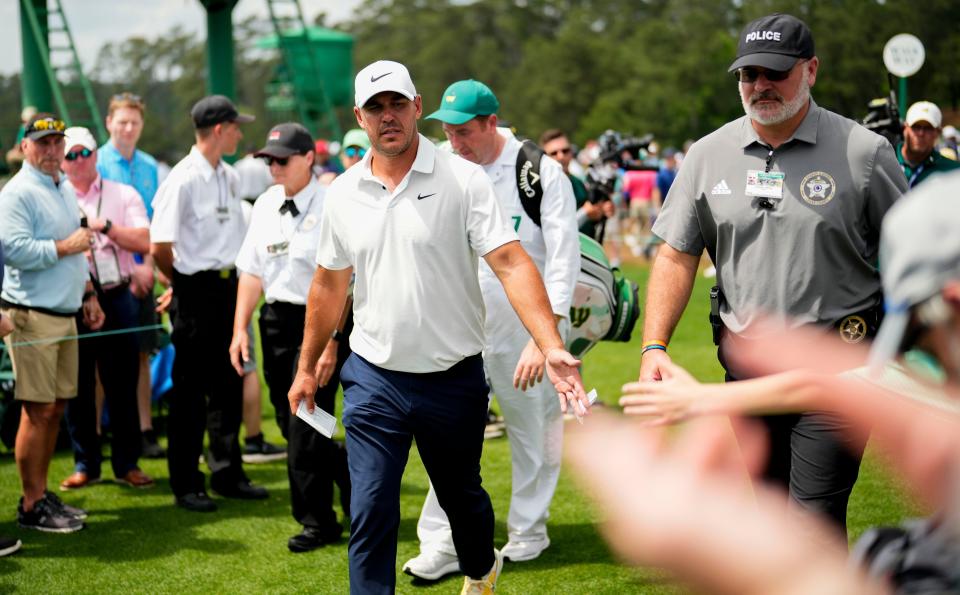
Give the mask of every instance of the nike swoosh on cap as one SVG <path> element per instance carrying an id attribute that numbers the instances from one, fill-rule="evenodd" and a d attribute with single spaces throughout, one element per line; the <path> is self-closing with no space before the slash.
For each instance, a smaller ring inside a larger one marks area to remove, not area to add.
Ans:
<path id="1" fill-rule="evenodd" d="M 433 193 L 425 195 L 420 195 L 418 192 L 418 200 L 421 200 L 428 197 L 434 196 L 437 193 Z"/>
<path id="2" fill-rule="evenodd" d="M 374 77 L 376 76 L 371 75 L 370 80 L 371 83 L 373 83 L 384 77 L 390 75 L 388 74 L 392 74 L 392 72 L 389 72 L 384 74 Z"/>

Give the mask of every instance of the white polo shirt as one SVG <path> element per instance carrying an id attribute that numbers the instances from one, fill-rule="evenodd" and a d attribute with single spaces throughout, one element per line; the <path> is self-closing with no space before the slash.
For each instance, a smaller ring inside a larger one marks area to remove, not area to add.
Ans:
<path id="1" fill-rule="evenodd" d="M 541 273 L 554 314 L 567 319 L 580 269 L 579 233 L 576 222 L 576 202 L 571 184 L 559 163 L 545 155 L 541 158 L 540 172 L 543 195 L 540 206 L 540 226 L 527 216 L 521 201 L 517 184 L 516 163 L 521 144 L 508 129 L 498 128 L 498 132 L 508 140 L 495 161 L 483 167 L 493 182 L 501 209 L 514 229 L 518 234 L 523 246 Z M 518 330 L 528 337 L 499 280 L 486 262 L 480 262 L 479 278 L 487 312 L 486 329 L 487 353 L 514 349 L 510 338 L 517 336 Z"/>
<path id="2" fill-rule="evenodd" d="M 314 273 L 316 269 L 315 256 L 320 234 L 320 223 L 322 219 L 325 190 L 312 175 L 310 183 L 292 198 L 299 212 L 295 218 L 289 211 L 280 214 L 280 208 L 287 196 L 282 185 L 271 186 L 254 203 L 250 224 L 236 261 L 236 266 L 240 271 L 259 277 L 262 281 L 266 302 L 271 303 L 277 301 L 305 305 Z"/>
<path id="3" fill-rule="evenodd" d="M 489 179 L 480 166 L 439 150 L 425 137 L 420 135 L 417 155 L 410 171 L 392 193 L 373 175 L 370 165 L 372 152 L 367 153 L 362 162 L 338 177 L 328 189 L 316 261 L 322 267 L 336 271 L 353 266 L 356 278 L 354 293 L 354 329 L 350 338 L 351 349 L 371 363 L 390 370 L 420 373 L 444 371 L 463 359 L 481 352 L 484 345 L 483 327 L 485 312 L 478 280 L 478 258 L 518 237 L 502 214 Z"/>
<path id="4" fill-rule="evenodd" d="M 151 241 L 155 243 L 173 242 L 174 246 L 174 268 L 180 273 L 189 275 L 200 271 L 233 268 L 246 231 L 246 226 L 241 209 L 242 199 L 238 196 L 239 178 L 234 169 L 223 161 L 214 169 L 195 145 L 188 155 L 175 166 L 158 189 L 152 201 L 154 214 L 150 229 Z"/>

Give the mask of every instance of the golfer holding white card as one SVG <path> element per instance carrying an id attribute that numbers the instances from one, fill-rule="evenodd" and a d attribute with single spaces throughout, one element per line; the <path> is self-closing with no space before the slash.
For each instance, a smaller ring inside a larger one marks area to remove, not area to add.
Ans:
<path id="1" fill-rule="evenodd" d="M 523 323 L 545 356 L 547 374 L 557 389 L 564 410 L 575 400 L 587 406 L 576 359 L 564 349 L 540 275 L 500 210 L 490 180 L 479 166 L 438 150 L 416 131 L 423 104 L 404 65 L 380 60 L 357 74 L 355 117 L 372 142 L 365 159 L 336 179 L 328 190 L 317 255 L 318 266 L 307 303 L 307 323 L 296 380 L 290 392 L 291 412 L 305 399 L 310 406 L 315 388 L 314 365 L 334 328 L 354 272 L 354 328 L 349 340 L 353 353 L 343 367 L 344 413 L 351 483 L 350 583 L 352 593 L 391 593 L 395 590 L 400 481 L 414 438 L 441 505 L 449 517 L 466 587 L 495 586 L 503 560 L 493 547 L 494 516 L 489 497 L 481 486 L 480 462 L 488 392 L 482 362 L 484 310 L 478 279 L 478 259 L 482 256 L 496 274 Z"/>

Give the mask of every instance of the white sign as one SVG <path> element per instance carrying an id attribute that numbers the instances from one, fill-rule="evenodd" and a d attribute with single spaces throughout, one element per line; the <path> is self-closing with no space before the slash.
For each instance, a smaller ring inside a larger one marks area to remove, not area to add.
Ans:
<path id="1" fill-rule="evenodd" d="M 925 57 L 925 51 L 922 42 L 912 34 L 903 33 L 893 36 L 886 44 L 883 51 L 883 61 L 888 71 L 892 74 L 899 77 L 909 77 L 918 72 L 924 63 Z"/>

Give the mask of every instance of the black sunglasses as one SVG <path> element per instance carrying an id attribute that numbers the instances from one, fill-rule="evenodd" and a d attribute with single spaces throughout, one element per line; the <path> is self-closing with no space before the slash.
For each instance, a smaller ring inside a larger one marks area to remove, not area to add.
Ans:
<path id="1" fill-rule="evenodd" d="M 349 158 L 359 157 L 361 158 L 365 156 L 366 150 L 365 148 L 351 146 L 344 149 L 344 155 Z"/>
<path id="2" fill-rule="evenodd" d="M 65 159 L 68 161 L 73 161 L 80 157 L 85 158 L 89 158 L 93 153 L 93 151 L 87 148 L 84 148 L 79 151 L 70 151 L 65 154 Z"/>
<path id="3" fill-rule="evenodd" d="M 737 69 L 733 73 L 734 77 L 741 83 L 754 83 L 762 75 L 769 81 L 776 82 L 785 80 L 792 72 L 792 68 L 784 71 L 767 69 L 759 69 L 755 67 L 742 67 Z"/>
<path id="4" fill-rule="evenodd" d="M 267 156 L 263 158 L 265 162 L 268 166 L 272 166 L 275 163 L 280 166 L 283 167 L 287 165 L 289 161 L 289 157 L 283 158 L 271 157 Z"/>

